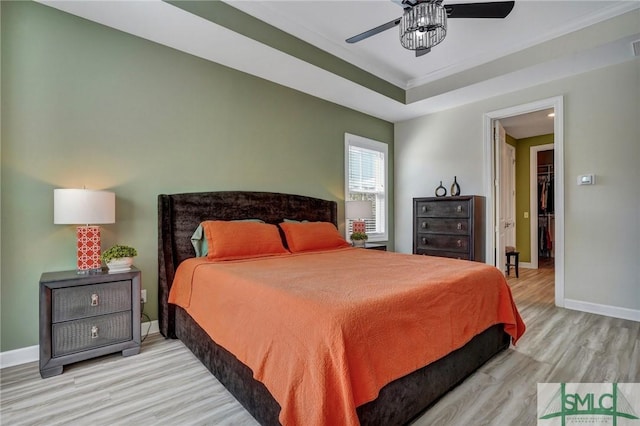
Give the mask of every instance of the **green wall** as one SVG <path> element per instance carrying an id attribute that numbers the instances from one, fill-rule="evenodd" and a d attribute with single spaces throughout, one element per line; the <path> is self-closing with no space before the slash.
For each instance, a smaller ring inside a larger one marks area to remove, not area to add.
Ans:
<path id="1" fill-rule="evenodd" d="M 82 187 L 113 190 L 117 195 L 116 224 L 103 226 L 103 248 L 116 243 L 132 245 L 138 249 L 137 266 L 143 270 L 143 287 L 149 291 L 146 311 L 154 320 L 157 315 L 157 194 L 215 190 L 256 190 L 294 193 L 341 201 L 344 196 L 344 132 L 348 132 L 391 144 L 389 152 L 393 156 L 393 124 L 103 26 L 32 2 L 1 2 L 2 38 L 1 249 L 1 352 L 38 344 L 38 283 L 41 272 L 75 268 L 74 227 L 53 225 L 53 188 Z M 393 158 L 390 158 L 389 188 L 393 188 Z M 393 232 L 393 213 L 391 209 L 389 229 Z"/>
<path id="2" fill-rule="evenodd" d="M 520 262 L 531 262 L 531 248 L 530 219 L 532 214 L 537 214 L 537 211 L 530 211 L 530 147 L 535 146 L 549 144 L 554 144 L 554 134 L 548 134 L 529 138 L 517 139 L 516 145 L 516 245 L 520 253 Z M 529 218 L 524 218 L 524 212 L 528 212 Z"/>
<path id="3" fill-rule="evenodd" d="M 236 8 L 222 1 L 180 0 L 175 1 L 165 0 L 169 3 L 188 12 L 210 21 L 283 52 L 361 85 L 399 102 L 405 103 L 405 90 L 378 77 L 360 68 L 292 35 L 243 12 Z"/>

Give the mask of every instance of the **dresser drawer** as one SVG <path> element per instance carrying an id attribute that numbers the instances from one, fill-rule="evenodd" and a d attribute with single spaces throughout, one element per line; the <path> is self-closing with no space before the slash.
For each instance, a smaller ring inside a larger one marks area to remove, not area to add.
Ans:
<path id="1" fill-rule="evenodd" d="M 470 231 L 470 219 L 466 218 L 452 219 L 426 218 L 418 217 L 420 218 L 416 218 L 416 230 L 420 233 L 439 233 L 459 235 L 469 235 Z"/>
<path id="2" fill-rule="evenodd" d="M 440 201 L 420 201 L 416 203 L 416 217 L 443 217 L 466 218 L 470 217 L 470 208 L 468 200 L 444 200 Z"/>
<path id="3" fill-rule="evenodd" d="M 127 311 L 87 318 L 55 324 L 53 324 L 52 331 L 52 356 L 56 357 L 125 341 L 132 339 L 132 313 Z"/>
<path id="4" fill-rule="evenodd" d="M 90 285 L 86 285 L 54 289 L 52 292 L 52 323 L 66 321 L 128 310 L 132 307 L 131 281 L 127 280 Z"/>
<path id="5" fill-rule="evenodd" d="M 437 250 L 432 250 L 418 249 L 416 254 L 423 255 L 427 255 L 441 257 L 452 258 L 466 260 L 471 260 L 469 254 L 465 252 L 466 253 L 460 252 L 453 252 Z"/>
<path id="6" fill-rule="evenodd" d="M 417 249 L 450 251 L 455 252 L 469 252 L 469 236 L 456 236 L 437 234 L 419 234 L 417 240 Z"/>

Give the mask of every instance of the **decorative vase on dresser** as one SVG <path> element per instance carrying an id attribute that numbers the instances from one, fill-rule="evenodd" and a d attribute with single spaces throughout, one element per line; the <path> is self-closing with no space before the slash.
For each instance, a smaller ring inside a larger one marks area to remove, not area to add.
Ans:
<path id="1" fill-rule="evenodd" d="M 481 196 L 458 196 L 454 197 L 435 197 L 413 198 L 414 229 L 413 238 L 413 253 L 418 254 L 454 258 L 484 262 L 485 258 L 485 198 Z"/>

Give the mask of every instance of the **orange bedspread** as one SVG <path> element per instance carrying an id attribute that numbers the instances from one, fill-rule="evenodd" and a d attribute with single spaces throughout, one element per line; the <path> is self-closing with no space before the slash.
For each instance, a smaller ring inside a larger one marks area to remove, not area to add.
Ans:
<path id="1" fill-rule="evenodd" d="M 465 344 L 473 337 L 494 324 L 503 322 L 514 343 L 522 335 L 525 327 L 514 304 L 509 287 L 500 271 L 484 264 L 441 258 L 348 248 L 339 250 L 241 261 L 215 263 L 201 258 L 188 260 L 179 265 L 168 301 L 183 307 L 212 338 L 253 370 L 254 378 L 264 383 L 281 407 L 280 422 L 284 425 L 359 425 L 355 408 L 376 398 L 383 386 L 442 357 Z"/>

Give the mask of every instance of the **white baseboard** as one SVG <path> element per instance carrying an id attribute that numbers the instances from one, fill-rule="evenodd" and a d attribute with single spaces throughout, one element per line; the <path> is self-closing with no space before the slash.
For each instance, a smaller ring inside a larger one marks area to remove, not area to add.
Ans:
<path id="1" fill-rule="evenodd" d="M 153 321 L 141 323 L 141 329 L 142 337 L 143 337 L 147 334 L 151 335 L 152 334 L 159 333 L 159 325 L 157 320 L 153 320 Z M 147 329 L 149 329 L 148 333 Z"/>
<path id="2" fill-rule="evenodd" d="M 564 299 L 564 306 L 565 308 L 584 312 L 596 314 L 633 321 L 640 322 L 640 310 L 636 310 L 627 308 L 605 305 L 582 301 L 569 299 Z"/>
<path id="3" fill-rule="evenodd" d="M 39 360 L 39 345 L 36 345 L 4 352 L 0 352 L 0 369 L 37 361 Z M 159 333 L 159 327 L 157 319 L 149 322 L 145 322 L 141 324 L 141 331 L 142 337 L 148 334 L 152 334 Z"/>
<path id="4" fill-rule="evenodd" d="M 32 346 L 9 351 L 1 352 L 0 355 L 0 369 L 3 368 L 19 365 L 39 360 L 39 345 Z"/>

